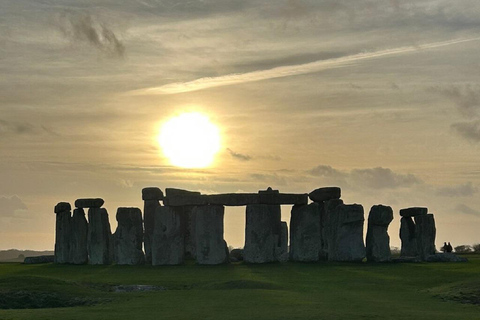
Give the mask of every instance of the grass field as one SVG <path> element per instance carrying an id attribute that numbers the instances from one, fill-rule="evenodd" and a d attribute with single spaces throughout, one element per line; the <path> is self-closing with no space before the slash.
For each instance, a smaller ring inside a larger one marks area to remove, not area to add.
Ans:
<path id="1" fill-rule="evenodd" d="M 76 305 L 80 306 L 33 309 L 0 309 L 0 319 L 237 319 L 463 319 L 480 319 L 480 255 L 468 255 L 470 263 L 368 264 L 341 264 L 337 263 L 315 264 L 288 263 L 284 264 L 253 265 L 237 264 L 218 266 L 206 266 L 188 265 L 172 267 L 86 266 L 52 265 L 26 265 L 14 263 L 0 264 L 0 306 L 26 305 L 63 306 Z M 166 290 L 143 292 L 114 292 L 113 288 L 118 285 L 153 285 Z"/>

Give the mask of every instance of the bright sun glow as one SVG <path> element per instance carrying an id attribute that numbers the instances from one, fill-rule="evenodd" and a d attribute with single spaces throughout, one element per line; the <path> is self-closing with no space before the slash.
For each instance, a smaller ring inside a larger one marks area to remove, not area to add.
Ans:
<path id="1" fill-rule="evenodd" d="M 184 113 L 167 121 L 162 127 L 158 140 L 163 152 L 173 165 L 186 168 L 202 168 L 207 167 L 212 164 L 215 154 L 220 150 L 220 136 L 218 128 L 205 116 L 199 113 Z"/>

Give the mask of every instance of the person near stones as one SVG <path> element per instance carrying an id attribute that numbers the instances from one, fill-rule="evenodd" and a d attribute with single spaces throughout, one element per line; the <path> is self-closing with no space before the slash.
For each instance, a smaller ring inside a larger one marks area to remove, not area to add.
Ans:
<path id="1" fill-rule="evenodd" d="M 443 253 L 447 252 L 447 247 L 448 247 L 446 242 L 444 242 L 444 244 L 440 249 L 440 251 L 445 252 Z"/>
<path id="2" fill-rule="evenodd" d="M 445 252 L 450 253 L 453 251 L 453 248 L 451 244 L 449 243 L 451 242 L 448 242 Z"/>

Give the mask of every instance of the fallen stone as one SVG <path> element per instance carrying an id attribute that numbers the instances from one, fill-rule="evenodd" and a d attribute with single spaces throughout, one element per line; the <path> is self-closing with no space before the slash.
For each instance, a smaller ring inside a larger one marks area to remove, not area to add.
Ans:
<path id="1" fill-rule="evenodd" d="M 363 239 L 364 212 L 362 206 L 357 204 L 347 205 L 343 204 L 337 206 L 329 218 L 329 223 L 331 226 L 331 230 L 329 234 L 328 245 L 328 261 L 334 261 L 361 262 L 365 257 L 365 247 Z"/>
<path id="2" fill-rule="evenodd" d="M 155 224 L 152 245 L 152 265 L 176 265 L 184 263 L 184 238 L 182 224 L 181 209 L 168 206 L 161 206 L 156 209 L 154 220 Z"/>
<path id="3" fill-rule="evenodd" d="M 314 262 L 319 261 L 322 251 L 321 209 L 321 205 L 317 203 L 312 203 L 308 205 L 293 206 L 291 213 L 290 228 L 290 260 L 304 262 Z"/>
<path id="4" fill-rule="evenodd" d="M 415 232 L 416 227 L 412 217 L 408 216 L 403 216 L 400 221 L 400 228 L 401 250 L 401 257 L 417 257 L 418 253 L 416 234 L 416 230 Z"/>
<path id="5" fill-rule="evenodd" d="M 330 200 L 339 199 L 340 199 L 341 195 L 341 189 L 338 187 L 322 187 L 324 188 L 319 188 L 310 192 L 308 196 L 312 201 L 317 202 L 322 202 Z"/>
<path id="6" fill-rule="evenodd" d="M 400 209 L 400 216 L 405 217 L 410 217 L 422 215 L 426 215 L 428 213 L 428 209 L 423 207 L 412 207 L 410 208 Z"/>
<path id="7" fill-rule="evenodd" d="M 395 263 L 418 263 L 422 261 L 417 257 L 411 256 L 406 256 L 402 257 L 402 256 L 397 258 L 393 258 L 391 261 Z"/>
<path id="8" fill-rule="evenodd" d="M 236 248 L 238 249 L 232 249 L 230 253 L 229 254 L 230 261 L 233 262 L 243 261 L 243 249 Z"/>
<path id="9" fill-rule="evenodd" d="M 55 213 L 59 213 L 69 211 L 67 212 L 71 211 L 71 207 L 70 203 L 66 202 L 60 202 L 55 206 L 54 211 Z"/>
<path id="10" fill-rule="evenodd" d="M 88 224 L 86 219 L 84 210 L 82 208 L 74 209 L 73 216 L 71 220 L 71 234 L 70 259 L 71 263 L 76 264 L 86 264 L 88 261 L 87 240 L 88 230 Z"/>
<path id="11" fill-rule="evenodd" d="M 280 236 L 281 220 L 281 210 L 279 205 L 253 204 L 255 205 L 247 205 L 246 210 L 246 221 L 244 255 L 244 261 L 248 263 L 263 263 L 276 261 L 275 250 L 278 245 L 278 240 Z"/>
<path id="12" fill-rule="evenodd" d="M 113 253 L 113 242 L 107 210 L 104 208 L 90 208 L 88 211 L 88 223 L 87 246 L 89 257 L 89 264 L 96 265 L 103 265 L 112 263 Z"/>
<path id="13" fill-rule="evenodd" d="M 208 206 L 199 206 L 193 208 L 193 214 L 196 218 L 195 233 L 196 260 L 198 264 L 207 265 L 211 265 L 220 264 L 228 262 L 228 250 L 227 245 L 224 239 L 224 207 L 217 205 L 210 205 Z"/>
<path id="14" fill-rule="evenodd" d="M 423 215 L 415 216 L 414 219 L 416 228 L 415 230 L 416 234 L 415 235 L 417 242 L 417 253 L 422 260 L 426 260 L 427 257 L 436 253 L 435 243 L 436 231 L 435 222 L 433 214 Z"/>
<path id="15" fill-rule="evenodd" d="M 83 199 L 77 199 L 75 202 L 75 207 L 78 208 L 100 208 L 104 204 L 104 200 L 100 198 L 85 198 Z"/>
<path id="16" fill-rule="evenodd" d="M 282 221 L 281 223 L 280 230 L 280 235 L 279 244 L 276 248 L 275 253 L 275 257 L 277 261 L 282 262 L 287 262 L 289 258 L 288 245 L 288 228 L 287 223 Z"/>
<path id="17" fill-rule="evenodd" d="M 163 200 L 164 198 L 164 196 L 162 190 L 157 187 L 147 187 L 142 189 L 142 200 Z"/>
<path id="18" fill-rule="evenodd" d="M 390 206 L 376 205 L 371 208 L 368 219 L 368 226 L 366 240 L 366 251 L 367 261 L 374 262 L 387 262 L 391 260 L 390 239 L 388 233 L 388 227 L 393 219 L 393 211 Z"/>
<path id="19" fill-rule="evenodd" d="M 144 215 L 143 219 L 144 227 L 144 238 L 145 260 L 145 264 L 152 264 L 152 245 L 154 229 L 154 217 L 156 209 L 161 206 L 158 200 L 144 200 Z"/>
<path id="20" fill-rule="evenodd" d="M 435 253 L 437 254 L 430 255 L 426 257 L 425 261 L 428 262 L 468 262 L 468 258 L 460 257 L 453 253 Z"/>
<path id="21" fill-rule="evenodd" d="M 42 255 L 44 256 L 25 257 L 23 264 L 36 264 L 53 263 L 55 258 L 55 256 L 53 255 Z"/>
<path id="22" fill-rule="evenodd" d="M 140 208 L 131 208 L 119 207 L 117 211 L 116 217 L 118 224 L 117 228 L 114 234 L 114 260 L 117 265 L 140 265 L 144 263 L 145 259 L 143 251 L 142 252 L 143 237 L 142 214 Z"/>
<path id="23" fill-rule="evenodd" d="M 71 232 L 71 210 L 63 210 L 65 211 L 59 211 L 56 215 L 55 240 L 55 250 L 54 254 L 55 258 L 55 263 L 62 264 L 70 263 L 70 254 Z M 69 207 L 62 203 L 60 203 L 54 208 L 61 207 L 65 209 Z"/>
<path id="24" fill-rule="evenodd" d="M 145 292 L 158 291 L 162 291 L 167 290 L 167 288 L 159 286 L 147 285 L 116 285 L 118 286 L 113 286 L 112 288 L 114 292 L 123 292 L 127 293 L 132 292 Z"/>

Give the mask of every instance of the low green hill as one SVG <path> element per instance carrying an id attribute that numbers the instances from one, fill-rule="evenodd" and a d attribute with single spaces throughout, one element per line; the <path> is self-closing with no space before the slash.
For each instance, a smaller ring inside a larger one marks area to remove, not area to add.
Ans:
<path id="1" fill-rule="evenodd" d="M 256 265 L 237 264 L 218 266 L 199 266 L 191 264 L 173 267 L 129 266 L 114 266 L 26 265 L 11 263 L 0 264 L 0 319 L 223 319 L 440 319 L 480 319 L 480 255 L 469 255 L 469 263 L 370 264 L 342 264 L 338 263 L 310 264 L 295 263 Z M 30 309 L 4 309 L 24 307 Z"/>

